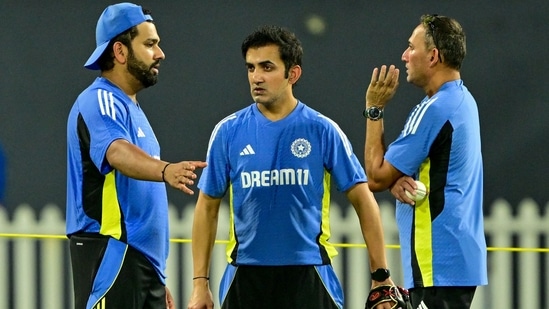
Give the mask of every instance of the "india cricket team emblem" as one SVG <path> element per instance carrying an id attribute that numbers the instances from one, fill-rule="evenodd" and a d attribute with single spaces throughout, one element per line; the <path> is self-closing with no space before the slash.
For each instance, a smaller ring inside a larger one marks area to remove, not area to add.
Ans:
<path id="1" fill-rule="evenodd" d="M 299 158 L 304 158 L 308 156 L 310 154 L 311 150 L 311 146 L 310 142 L 303 138 L 298 138 L 292 143 L 291 147 L 291 151 L 293 155 Z"/>

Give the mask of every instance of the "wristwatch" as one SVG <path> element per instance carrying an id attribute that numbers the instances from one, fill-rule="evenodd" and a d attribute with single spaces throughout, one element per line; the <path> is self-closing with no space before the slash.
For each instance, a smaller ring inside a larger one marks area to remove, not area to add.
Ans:
<path id="1" fill-rule="evenodd" d="M 363 112 L 363 116 L 373 121 L 376 121 L 383 118 L 383 109 L 379 107 L 375 106 L 373 106 L 366 108 Z"/>
<path id="2" fill-rule="evenodd" d="M 386 279 L 390 277 L 390 273 L 389 269 L 382 268 L 378 268 L 378 269 L 371 273 L 371 278 L 376 281 L 379 282 L 385 281 Z"/>

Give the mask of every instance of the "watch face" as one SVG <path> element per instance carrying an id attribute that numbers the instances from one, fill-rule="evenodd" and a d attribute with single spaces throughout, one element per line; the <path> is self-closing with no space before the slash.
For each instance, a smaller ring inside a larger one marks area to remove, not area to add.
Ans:
<path id="1" fill-rule="evenodd" d="M 363 112 L 364 117 L 369 118 L 367 119 L 373 120 L 375 121 L 380 119 L 383 118 L 383 109 L 376 106 L 373 106 L 366 108 Z"/>

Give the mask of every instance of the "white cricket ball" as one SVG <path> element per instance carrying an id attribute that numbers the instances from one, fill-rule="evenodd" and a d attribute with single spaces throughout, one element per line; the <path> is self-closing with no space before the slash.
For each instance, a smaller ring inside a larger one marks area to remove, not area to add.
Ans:
<path id="1" fill-rule="evenodd" d="M 415 201 L 419 201 L 423 199 L 424 199 L 427 194 L 426 186 L 420 181 L 416 180 L 415 182 L 417 186 L 416 193 L 415 195 L 411 195 L 413 194 L 408 191 L 405 191 L 407 196 L 411 199 Z"/>

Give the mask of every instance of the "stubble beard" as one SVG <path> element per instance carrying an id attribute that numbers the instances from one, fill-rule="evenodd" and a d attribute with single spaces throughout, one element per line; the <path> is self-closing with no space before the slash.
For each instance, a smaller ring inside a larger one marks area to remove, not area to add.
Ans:
<path id="1" fill-rule="evenodd" d="M 280 95 L 274 96 L 272 94 L 270 95 L 264 94 L 262 95 L 252 95 L 253 99 L 254 99 L 255 103 L 260 104 L 267 108 L 268 108 L 275 105 L 279 100 L 280 102 Z"/>

